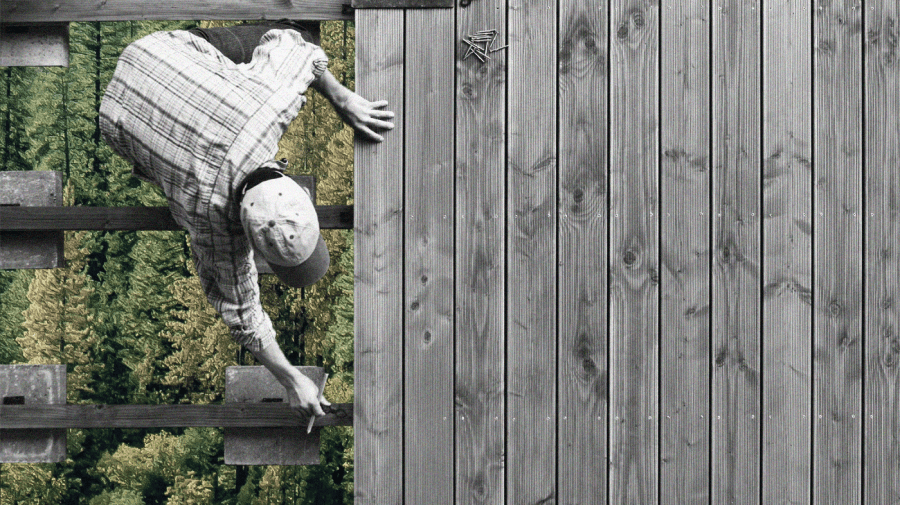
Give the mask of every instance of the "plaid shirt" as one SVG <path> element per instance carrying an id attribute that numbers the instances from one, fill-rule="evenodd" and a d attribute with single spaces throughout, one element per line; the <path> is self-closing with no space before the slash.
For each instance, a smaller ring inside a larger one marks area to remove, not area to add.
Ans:
<path id="1" fill-rule="evenodd" d="M 157 32 L 132 43 L 123 51 L 99 109 L 102 136 L 115 152 L 134 164 L 133 174 L 159 185 L 165 193 L 174 219 L 190 233 L 198 274 L 209 301 L 222 316 L 237 342 L 252 351 L 263 349 L 275 341 L 275 333 L 268 315 L 263 311 L 251 248 L 239 221 L 236 192 L 243 179 L 260 166 L 273 163 L 281 136 L 307 99 L 302 93 L 324 70 L 328 59 L 320 48 L 304 41 L 294 30 L 270 30 L 260 41 L 249 64 L 235 64 L 202 38 L 185 31 Z"/>

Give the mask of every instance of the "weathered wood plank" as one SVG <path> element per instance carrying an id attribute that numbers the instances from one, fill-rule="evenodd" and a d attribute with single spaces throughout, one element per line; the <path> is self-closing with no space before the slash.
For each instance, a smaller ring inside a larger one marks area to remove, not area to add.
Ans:
<path id="1" fill-rule="evenodd" d="M 301 416 L 286 403 L 236 403 L 217 405 L 0 405 L 0 425 L 5 429 L 53 428 L 57 429 L 132 428 L 223 427 L 250 428 L 297 426 L 305 431 L 309 419 Z M 315 419 L 314 426 L 328 426 L 353 425 L 353 404 L 334 404 L 325 408 L 326 416 Z"/>
<path id="2" fill-rule="evenodd" d="M 654 503 L 658 498 L 659 294 L 659 236 L 658 113 L 659 3 L 654 1 L 615 0 L 611 5 L 610 64 L 611 77 L 610 110 L 610 258 L 609 262 L 610 388 L 610 448 L 609 495 L 611 503 Z"/>
<path id="3" fill-rule="evenodd" d="M 153 2 L 151 9 L 144 0 L 57 0 L 50 2 L 43 0 L 4 0 L 0 5 L 0 18 L 4 23 L 25 24 L 56 22 L 93 21 L 162 20 L 189 20 L 193 19 L 216 20 L 293 19 L 316 20 L 353 19 L 349 0 L 163 0 Z"/>
<path id="4" fill-rule="evenodd" d="M 713 367 L 711 412 L 712 438 L 712 503 L 759 504 L 761 362 L 760 349 L 761 277 L 761 92 L 760 88 L 761 74 L 761 3 L 755 0 L 716 0 L 712 8 L 713 32 L 713 118 L 713 244 L 714 258 L 712 300 Z"/>
<path id="5" fill-rule="evenodd" d="M 874 3 L 865 16 L 866 49 L 865 56 L 865 154 L 866 199 L 865 314 L 865 365 L 864 432 L 865 478 L 863 503 L 900 503 L 900 443 L 897 436 L 900 407 L 900 313 L 897 302 L 900 298 L 900 252 L 896 237 L 900 236 L 900 173 L 897 169 L 897 162 L 900 158 L 900 137 L 896 131 L 900 119 L 900 67 L 898 63 L 897 44 L 900 27 L 900 4 L 895 0 L 887 0 Z"/>
<path id="6" fill-rule="evenodd" d="M 662 180 L 660 210 L 661 220 L 661 304 L 660 363 L 661 368 L 660 503 L 708 503 L 710 495 L 710 391 L 710 204 L 710 120 L 709 1 L 694 0 L 675 4 L 661 11 L 661 168 Z"/>
<path id="7" fill-rule="evenodd" d="M 454 358 L 454 185 L 453 88 L 455 37 L 454 28 L 455 12 L 451 10 L 407 11 L 407 39 L 406 128 L 406 173 L 405 276 L 406 295 L 405 362 L 406 399 L 405 404 L 405 503 L 453 503 L 455 482 L 453 476 L 454 454 Z"/>
<path id="8" fill-rule="evenodd" d="M 558 390 L 558 503 L 606 504 L 608 493 L 608 345 L 607 302 L 608 226 L 607 101 L 609 4 L 600 0 L 561 0 L 559 36 L 559 224 L 558 317 L 559 321 Z"/>
<path id="9" fill-rule="evenodd" d="M 178 230 L 183 229 L 172 219 L 169 207 L 28 207 L 12 206 L 14 207 L 0 207 L 0 231 L 47 231 L 70 230 L 120 231 L 127 230 Z M 350 205 L 315 206 L 322 229 L 349 229 L 353 227 L 354 206 Z"/>
<path id="10" fill-rule="evenodd" d="M 505 112 L 507 71 L 505 50 L 490 54 L 491 59 L 481 62 L 474 54 L 465 59 L 467 46 L 458 43 L 456 51 L 456 248 L 456 442 L 456 503 L 505 504 L 505 449 L 506 336 L 505 303 L 506 246 L 505 238 L 506 204 L 504 192 L 506 131 Z M 457 41 L 483 30 L 498 30 L 497 42 L 506 40 L 506 2 L 502 0 L 479 0 L 457 9 Z"/>
<path id="11" fill-rule="evenodd" d="M 403 304 L 403 232 L 404 130 L 402 121 L 395 121 L 395 129 L 386 133 L 384 143 L 375 144 L 358 140 L 355 145 L 355 203 L 358 210 L 355 214 L 355 365 L 355 504 L 399 505 L 403 500 Z M 399 119 L 404 117 L 403 87 L 405 70 L 404 15 L 403 10 L 369 10 L 356 12 L 356 38 L 367 43 L 358 45 L 356 53 L 357 92 L 373 100 L 386 99 Z"/>
<path id="12" fill-rule="evenodd" d="M 529 504 L 556 502 L 556 426 L 558 422 L 556 398 L 556 347 L 557 131 L 556 93 L 557 51 L 553 41 L 557 39 L 556 3 L 539 0 L 508 0 L 508 109 L 507 230 L 508 242 L 507 295 L 507 373 L 508 383 L 507 406 L 507 503 Z M 502 60 L 502 53 L 495 52 L 492 57 Z"/>
<path id="13" fill-rule="evenodd" d="M 762 503 L 810 503 L 811 491 L 812 349 L 812 178 L 812 122 L 811 30 L 810 3 L 787 0 L 776 0 L 766 4 L 763 29 L 764 111 L 763 270 L 763 434 Z"/>
<path id="14" fill-rule="evenodd" d="M 815 98 L 814 113 L 815 174 L 814 269 L 814 424 L 813 501 L 849 504 L 861 503 L 862 468 L 861 441 L 862 413 L 862 227 L 862 143 L 861 6 L 858 0 L 817 0 L 814 27 Z"/>

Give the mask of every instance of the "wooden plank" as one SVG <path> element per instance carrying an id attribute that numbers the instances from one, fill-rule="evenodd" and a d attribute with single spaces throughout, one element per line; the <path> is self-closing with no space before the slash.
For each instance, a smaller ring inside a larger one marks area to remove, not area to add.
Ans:
<path id="1" fill-rule="evenodd" d="M 815 104 L 814 111 L 815 176 L 814 269 L 814 415 L 813 500 L 817 502 L 861 503 L 862 468 L 861 441 L 862 413 L 862 209 L 862 139 L 861 10 L 858 0 L 817 0 L 814 23 Z"/>
<path id="2" fill-rule="evenodd" d="M 68 23 L 62 24 L 46 24 L 30 26 L 9 26 L 0 24 L 0 66 L 56 66 L 69 67 L 69 40 Z"/>
<path id="3" fill-rule="evenodd" d="M 866 242 L 865 271 L 865 341 L 864 456 L 864 503 L 900 503 L 900 442 L 897 437 L 898 415 L 900 411 L 900 312 L 897 305 L 900 300 L 900 265 L 896 237 L 900 236 L 900 172 L 895 168 L 900 155 L 900 137 L 896 134 L 900 111 L 900 67 L 897 62 L 897 43 L 900 26 L 900 4 L 895 0 L 875 2 L 865 16 L 866 49 L 865 58 L 865 195 Z"/>
<path id="4" fill-rule="evenodd" d="M 358 211 L 355 215 L 355 395 L 355 504 L 400 504 L 403 499 L 403 334 L 403 232 L 404 130 L 402 120 L 397 120 L 395 130 L 386 133 L 384 143 L 375 144 L 358 139 L 355 145 L 355 200 Z M 357 92 L 373 100 L 386 99 L 399 119 L 404 117 L 403 85 L 405 72 L 404 13 L 400 10 L 368 10 L 356 12 L 356 38 L 367 43 L 358 45 L 356 53 Z"/>
<path id="5" fill-rule="evenodd" d="M 659 363 L 659 236 L 658 113 L 659 3 L 651 0 L 642 1 L 616 0 L 611 5 L 610 182 L 609 304 L 610 316 L 610 455 L 609 496 L 612 503 L 652 503 L 658 500 Z"/>
<path id="6" fill-rule="evenodd" d="M 506 51 L 508 69 L 508 147 L 506 232 L 508 240 L 507 295 L 507 474 L 506 503 L 550 503 L 556 501 L 557 477 L 556 327 L 557 185 L 557 116 L 556 103 L 557 47 L 552 41 L 557 39 L 556 3 L 539 0 L 508 0 L 508 47 Z M 490 56 L 503 62 L 502 52 L 494 52 Z M 499 39 L 493 46 L 503 46 Z"/>
<path id="7" fill-rule="evenodd" d="M 812 310 L 812 137 L 811 124 L 812 96 L 810 3 L 787 0 L 777 0 L 766 4 L 763 29 L 764 106 L 763 275 L 763 428 L 762 503 L 807 503 L 811 502 Z"/>
<path id="8" fill-rule="evenodd" d="M 505 424 L 506 420 L 505 399 L 506 346 L 505 295 L 506 250 L 505 235 L 506 206 L 504 186 L 505 179 L 507 54 L 505 50 L 493 53 L 483 62 L 473 55 L 465 58 L 467 46 L 458 43 L 456 53 L 456 207 L 457 211 L 456 248 L 456 421 L 456 503 L 505 504 L 506 453 Z M 461 40 L 482 30 L 498 30 L 497 42 L 507 41 L 506 2 L 502 0 L 479 0 L 457 9 L 456 39 Z"/>
<path id="9" fill-rule="evenodd" d="M 33 405 L 66 404 L 66 365 L 2 365 L 0 369 L 0 409 L 7 405 Z M 0 410 L 0 463 L 58 463 L 66 461 L 67 434 L 65 430 L 31 427 L 27 429 L 11 430 L 12 425 L 6 421 Z"/>
<path id="10" fill-rule="evenodd" d="M 660 488 L 660 503 L 708 503 L 710 496 L 710 350 L 710 170 L 710 120 L 709 1 L 693 0 L 676 4 L 662 10 L 661 29 L 661 162 L 662 184 L 660 210 L 661 220 L 661 302 L 660 365 L 661 369 Z"/>
<path id="11" fill-rule="evenodd" d="M 143 428 L 216 427 L 257 428 L 293 426 L 306 429 L 308 418 L 301 417 L 286 403 L 239 403 L 217 405 L 0 405 L 0 424 L 6 429 L 46 429 Z M 347 426 L 352 424 L 354 415 L 353 404 L 335 404 L 325 408 L 326 416 L 315 419 L 314 426 Z"/>
<path id="12" fill-rule="evenodd" d="M 29 24 L 55 22 L 153 20 L 189 20 L 193 19 L 218 20 L 292 19 L 315 20 L 353 19 L 349 0 L 162 0 L 153 2 L 151 9 L 144 0 L 57 0 L 50 2 L 43 0 L 4 0 L 0 5 L 0 18 L 4 23 L 17 24 Z"/>
<path id="13" fill-rule="evenodd" d="M 0 231 L 44 231 L 77 230 L 113 231 L 134 230 L 178 230 L 182 229 L 173 219 L 168 207 L 29 207 L 12 206 L 0 208 Z M 350 229 L 353 225 L 354 206 L 350 205 L 315 206 L 322 229 Z"/>
<path id="14" fill-rule="evenodd" d="M 354 9 L 382 9 L 391 8 L 420 9 L 451 8 L 454 6 L 454 0 L 352 0 L 351 5 Z"/>
<path id="15" fill-rule="evenodd" d="M 559 10 L 559 193 L 558 346 L 558 503 L 606 503 L 608 492 L 608 366 L 607 281 L 608 253 L 608 195 L 607 132 L 608 24 L 609 4 L 596 0 L 561 0 Z"/>
<path id="16" fill-rule="evenodd" d="M 713 6 L 713 68 L 713 244 L 714 258 L 712 300 L 713 361 L 711 415 L 712 435 L 712 503 L 760 503 L 760 414 L 761 358 L 760 354 L 761 272 L 761 88 L 761 7 L 757 1 L 717 0 Z"/>
<path id="17" fill-rule="evenodd" d="M 454 503 L 454 484 L 452 469 L 454 464 L 454 303 L 454 186 L 453 87 L 455 38 L 454 27 L 455 11 L 407 11 L 406 45 L 413 50 L 407 51 L 406 116 L 406 166 L 411 167 L 406 176 L 405 261 L 406 310 L 405 347 L 406 394 L 405 409 L 405 503 Z"/>
<path id="18" fill-rule="evenodd" d="M 63 203 L 63 194 L 62 174 L 58 172 L 38 171 L 9 171 L 0 173 L 0 230 L 8 222 L 2 214 L 10 208 L 28 209 L 33 205 L 47 206 L 55 212 L 59 212 Z M 64 250 L 64 238 L 62 232 L 53 230 L 36 233 L 30 233 L 10 231 L 0 231 L 0 267 L 4 269 L 40 269 L 61 267 L 65 265 Z"/>

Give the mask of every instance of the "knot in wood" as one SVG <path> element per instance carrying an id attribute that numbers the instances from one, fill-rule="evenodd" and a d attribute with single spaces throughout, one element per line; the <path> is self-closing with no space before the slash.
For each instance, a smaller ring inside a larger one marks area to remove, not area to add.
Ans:
<path id="1" fill-rule="evenodd" d="M 584 197 L 584 192 L 582 188 L 576 188 L 573 193 L 573 199 L 575 203 L 580 203 L 583 201 Z"/>
<path id="2" fill-rule="evenodd" d="M 645 25 L 645 20 L 643 11 L 638 9 L 633 12 L 632 17 L 635 27 L 641 28 Z"/>
<path id="3" fill-rule="evenodd" d="M 634 264 L 636 262 L 637 258 L 634 252 L 630 251 L 626 251 L 623 257 L 623 260 L 626 265 L 630 266 Z"/>
<path id="4" fill-rule="evenodd" d="M 619 26 L 617 30 L 616 35 L 619 40 L 624 40 L 628 38 L 629 31 L 627 22 L 622 22 Z"/>
<path id="5" fill-rule="evenodd" d="M 828 310 L 832 317 L 839 317 L 843 312 L 843 307 L 838 301 L 834 300 L 828 306 Z"/>

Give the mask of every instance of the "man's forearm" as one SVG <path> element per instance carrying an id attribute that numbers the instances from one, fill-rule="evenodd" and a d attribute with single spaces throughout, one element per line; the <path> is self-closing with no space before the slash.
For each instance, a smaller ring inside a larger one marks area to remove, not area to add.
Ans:
<path id="1" fill-rule="evenodd" d="M 272 344 L 262 350 L 256 351 L 251 351 L 255 358 L 272 373 L 279 382 L 286 387 L 291 387 L 298 378 L 299 372 L 293 367 L 277 344 Z"/>
<path id="2" fill-rule="evenodd" d="M 336 107 L 344 104 L 351 91 L 340 83 L 330 72 L 326 69 L 319 78 L 311 83 L 311 87 L 323 95 Z"/>

